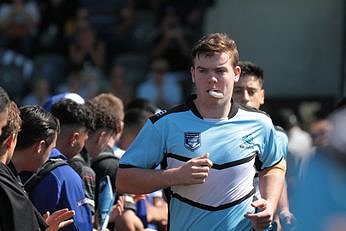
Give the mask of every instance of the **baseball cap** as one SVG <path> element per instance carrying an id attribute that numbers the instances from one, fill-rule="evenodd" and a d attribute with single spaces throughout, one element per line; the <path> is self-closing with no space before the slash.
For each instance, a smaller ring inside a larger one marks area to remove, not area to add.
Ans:
<path id="1" fill-rule="evenodd" d="M 51 97 L 44 103 L 43 108 L 48 111 L 50 111 L 52 106 L 52 105 L 61 100 L 68 99 L 70 99 L 74 101 L 79 104 L 84 104 L 85 102 L 85 100 L 79 94 L 71 92 L 65 92 L 67 93 L 63 93 L 55 95 Z"/>

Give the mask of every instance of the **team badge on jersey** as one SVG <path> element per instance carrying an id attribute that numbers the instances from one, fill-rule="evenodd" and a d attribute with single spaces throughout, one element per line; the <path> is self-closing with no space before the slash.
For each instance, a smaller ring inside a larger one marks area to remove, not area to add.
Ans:
<path id="1" fill-rule="evenodd" d="M 201 137 L 199 132 L 185 132 L 184 135 L 184 144 L 185 148 L 186 148 L 191 151 L 195 151 L 197 149 L 201 146 Z"/>

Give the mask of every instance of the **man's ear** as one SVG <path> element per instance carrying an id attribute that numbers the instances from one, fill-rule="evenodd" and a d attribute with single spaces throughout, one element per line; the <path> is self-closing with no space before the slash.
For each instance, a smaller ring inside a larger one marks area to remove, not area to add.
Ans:
<path id="1" fill-rule="evenodd" d="M 260 90 L 260 95 L 261 99 L 260 104 L 263 105 L 265 100 L 265 90 L 263 89 Z"/>
<path id="2" fill-rule="evenodd" d="M 99 144 L 103 143 L 105 140 L 110 138 L 110 134 L 109 133 L 105 131 L 102 131 L 98 133 L 97 137 L 96 142 Z"/>
<path id="3" fill-rule="evenodd" d="M 192 81 L 192 83 L 195 83 L 195 71 L 194 67 L 191 67 L 190 70 Z"/>
<path id="4" fill-rule="evenodd" d="M 235 76 L 234 77 L 234 81 L 237 82 L 238 82 L 238 81 L 240 77 L 241 70 L 240 66 L 236 66 L 234 69 Z"/>
<path id="5" fill-rule="evenodd" d="M 41 140 L 37 142 L 34 144 L 34 152 L 37 153 L 41 153 L 46 147 L 46 142 L 43 140 Z"/>
<path id="6" fill-rule="evenodd" d="M 14 133 L 12 134 L 5 139 L 3 143 L 7 150 L 8 149 L 11 147 L 13 146 L 11 145 L 16 145 L 16 142 L 17 134 Z"/>
<path id="7" fill-rule="evenodd" d="M 80 133 L 78 132 L 74 132 L 74 133 L 70 135 L 68 142 L 68 144 L 72 147 L 75 145 L 78 140 L 78 139 L 80 135 Z"/>

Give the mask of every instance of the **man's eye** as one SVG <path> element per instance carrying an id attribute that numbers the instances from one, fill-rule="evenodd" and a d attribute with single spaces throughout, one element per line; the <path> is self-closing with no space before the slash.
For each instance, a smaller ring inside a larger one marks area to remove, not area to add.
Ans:
<path id="1" fill-rule="evenodd" d="M 254 95 L 255 94 L 257 90 L 253 89 L 249 89 L 248 92 L 249 95 Z"/>

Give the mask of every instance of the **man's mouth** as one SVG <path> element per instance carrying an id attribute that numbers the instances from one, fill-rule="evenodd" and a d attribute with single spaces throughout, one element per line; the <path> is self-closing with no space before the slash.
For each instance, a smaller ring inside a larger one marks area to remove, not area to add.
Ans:
<path id="1" fill-rule="evenodd" d="M 215 90 L 210 90 L 209 89 L 208 94 L 212 97 L 220 99 L 224 97 L 224 94 L 221 92 L 219 92 Z"/>

